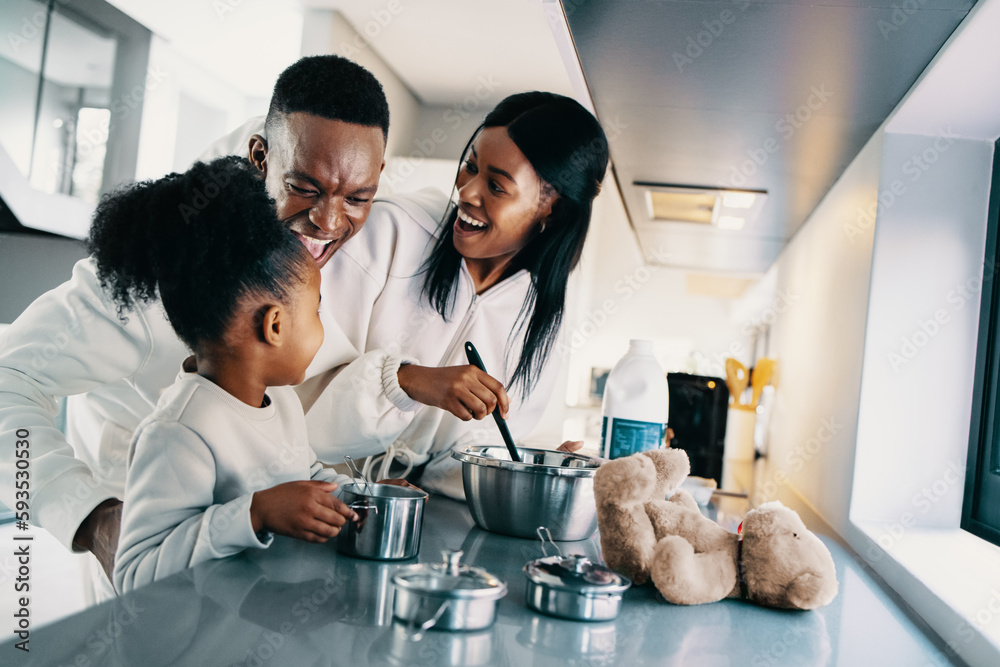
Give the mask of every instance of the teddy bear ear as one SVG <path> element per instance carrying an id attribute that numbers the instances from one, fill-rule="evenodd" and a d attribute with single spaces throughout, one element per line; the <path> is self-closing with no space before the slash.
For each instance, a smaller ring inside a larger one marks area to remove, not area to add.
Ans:
<path id="1" fill-rule="evenodd" d="M 789 607 L 806 610 L 819 608 L 831 602 L 837 593 L 837 582 L 812 573 L 803 573 L 790 583 L 786 590 L 786 597 Z"/>

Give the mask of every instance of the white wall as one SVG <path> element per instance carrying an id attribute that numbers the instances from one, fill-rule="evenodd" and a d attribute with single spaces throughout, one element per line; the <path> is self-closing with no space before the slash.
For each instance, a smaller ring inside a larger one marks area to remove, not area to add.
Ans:
<path id="1" fill-rule="evenodd" d="M 409 154 L 415 126 L 419 116 L 420 102 L 403 82 L 381 58 L 377 53 L 378 37 L 366 38 L 358 33 L 339 11 L 311 9 L 305 12 L 304 28 L 302 42 L 302 55 L 333 54 L 343 56 L 365 67 L 381 82 L 390 108 L 390 127 L 386 152 L 387 157 Z"/>
<path id="2" fill-rule="evenodd" d="M 616 188 L 609 174 L 595 203 L 591 225 L 580 266 L 571 282 L 564 323 L 563 339 L 554 353 L 566 370 L 538 430 L 550 441 L 561 442 L 557 438 L 584 439 L 589 447 L 596 449 L 600 426 L 599 406 L 591 405 L 587 396 L 592 368 L 610 369 L 626 352 L 630 338 L 652 339 L 658 360 L 665 372 L 679 371 L 722 375 L 725 357 L 736 356 L 749 362 L 749 339 L 741 323 L 732 319 L 732 300 L 687 294 L 685 271 L 645 264 Z"/>
<path id="3" fill-rule="evenodd" d="M 772 326 L 772 351 L 780 365 L 771 430 L 770 466 L 778 487 L 804 498 L 970 665 L 995 665 L 1000 659 L 1000 615 L 994 613 L 991 595 L 1000 590 L 1000 549 L 959 529 L 969 431 L 993 146 L 1000 131 L 1000 95 L 990 83 L 1000 77 L 1000 54 L 995 37 L 1000 24 L 1000 0 L 985 0 L 977 4 L 905 98 L 840 179 L 773 266 L 777 287 L 797 295 L 795 305 Z"/>
<path id="4" fill-rule="evenodd" d="M 771 329 L 770 355 L 778 360 L 769 439 L 770 466 L 779 482 L 797 490 L 837 532 L 843 534 L 847 526 L 854 463 L 853 454 L 856 430 L 872 243 L 871 227 L 849 235 L 860 214 L 876 201 L 883 140 L 880 131 L 865 146 L 771 267 L 767 278 L 774 281 L 776 292 L 785 295 L 786 306 L 777 310 Z"/>
<path id="5" fill-rule="evenodd" d="M 154 35 L 150 46 L 149 69 L 153 74 L 148 77 L 144 95 L 142 124 L 136 170 L 136 179 L 157 178 L 177 169 L 185 169 L 214 141 L 246 121 L 250 116 L 266 114 L 266 103 L 261 107 L 248 108 L 248 98 L 237 89 L 180 53 L 162 38 Z"/>

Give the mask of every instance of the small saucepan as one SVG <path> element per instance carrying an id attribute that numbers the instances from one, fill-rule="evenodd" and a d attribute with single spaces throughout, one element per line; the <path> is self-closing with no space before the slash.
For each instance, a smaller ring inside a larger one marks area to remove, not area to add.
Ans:
<path id="1" fill-rule="evenodd" d="M 426 630 L 480 630 L 490 627 L 495 621 L 497 603 L 507 592 L 506 583 L 483 569 L 461 564 L 462 550 L 447 550 L 443 552 L 444 561 L 437 563 L 422 563 L 402 568 L 393 575 L 395 594 L 393 612 L 395 617 L 406 623 L 408 636 L 414 641 L 419 641 Z"/>
<path id="2" fill-rule="evenodd" d="M 593 621 L 605 621 L 615 619 L 619 613 L 623 592 L 632 585 L 629 579 L 581 555 L 562 556 L 561 551 L 558 555 L 548 556 L 528 562 L 523 569 L 528 579 L 526 591 L 526 602 L 530 608 L 548 615 L 574 620 Z M 537 531 L 543 539 L 543 550 L 548 531 L 540 526 Z M 557 547 L 549 536 L 550 543 Z"/>
<path id="3" fill-rule="evenodd" d="M 419 552 L 424 506 L 427 493 L 415 489 L 385 484 L 367 484 L 353 483 L 344 485 L 341 497 L 359 516 L 358 521 L 346 523 L 337 538 L 337 550 L 347 555 L 376 560 L 401 560 L 415 557 Z"/>

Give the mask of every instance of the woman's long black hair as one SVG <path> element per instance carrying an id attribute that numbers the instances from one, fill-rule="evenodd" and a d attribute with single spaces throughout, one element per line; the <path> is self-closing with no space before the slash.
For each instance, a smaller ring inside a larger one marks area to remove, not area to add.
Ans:
<path id="1" fill-rule="evenodd" d="M 596 118 L 576 101 L 560 95 L 544 92 L 526 92 L 507 97 L 490 112 L 466 145 L 463 160 L 480 129 L 492 127 L 505 127 L 509 136 L 528 160 L 541 180 L 558 195 L 545 231 L 535 236 L 512 260 L 511 272 L 525 269 L 531 274 L 531 284 L 508 340 L 508 349 L 518 333 L 524 330 L 524 341 L 519 360 L 509 383 L 510 387 L 519 384 L 522 398 L 538 378 L 557 337 L 563 315 L 569 274 L 579 262 L 590 221 L 593 200 L 599 191 L 609 160 L 609 152 L 606 137 Z M 446 214 L 436 243 L 426 263 L 422 292 L 432 306 L 447 320 L 451 315 L 462 257 L 454 247 L 452 230 L 458 208 L 452 205 Z"/>
<path id="2" fill-rule="evenodd" d="M 225 156 L 210 163 L 197 163 L 184 173 L 172 173 L 160 179 L 129 184 L 104 197 L 95 211 L 88 242 L 101 284 L 118 306 L 118 316 L 124 320 L 128 310 L 159 297 L 175 332 L 193 351 L 200 342 L 220 342 L 241 298 L 249 294 L 266 295 L 286 304 L 290 288 L 305 279 L 312 259 L 296 237 L 281 224 L 258 171 L 245 159 Z"/>

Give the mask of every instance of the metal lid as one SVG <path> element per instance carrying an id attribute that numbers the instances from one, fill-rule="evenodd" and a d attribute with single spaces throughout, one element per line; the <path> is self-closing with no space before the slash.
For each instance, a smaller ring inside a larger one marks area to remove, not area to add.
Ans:
<path id="1" fill-rule="evenodd" d="M 558 590 L 563 590 L 582 595 L 601 595 L 621 593 L 631 586 L 631 580 L 581 555 L 562 556 L 556 555 L 542 558 L 531 561 L 524 566 L 524 572 L 529 579 L 539 585 Z"/>
<path id="2" fill-rule="evenodd" d="M 421 563 L 402 568 L 392 578 L 395 586 L 421 594 L 439 598 L 456 599 L 498 599 L 506 595 L 507 584 L 483 569 L 460 563 L 463 554 L 462 550 L 446 550 L 442 552 L 443 561 L 436 563 Z"/>

